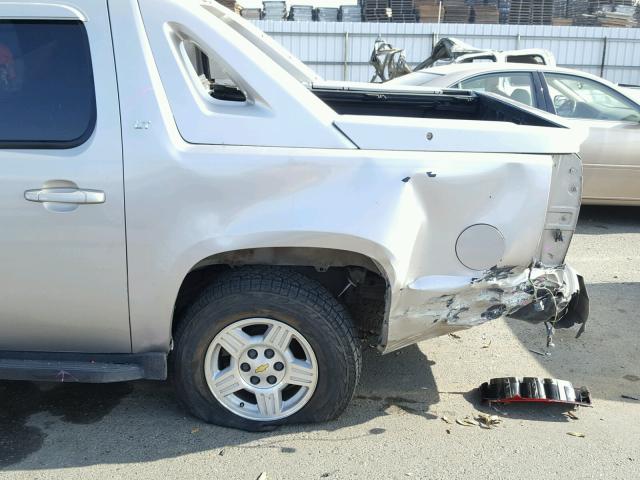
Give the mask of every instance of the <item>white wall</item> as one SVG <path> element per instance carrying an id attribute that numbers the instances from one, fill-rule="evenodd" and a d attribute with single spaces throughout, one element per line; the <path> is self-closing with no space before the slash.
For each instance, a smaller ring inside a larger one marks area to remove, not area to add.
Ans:
<path id="1" fill-rule="evenodd" d="M 256 25 L 272 36 L 327 80 L 369 81 L 374 73 L 368 62 L 375 40 L 379 35 L 398 48 L 404 48 L 407 60 L 411 64 L 416 64 L 429 56 L 434 40 L 445 36 L 454 36 L 475 46 L 504 50 L 519 48 L 543 48 L 553 51 L 559 65 L 578 69 L 599 75 L 617 83 L 640 84 L 640 28 L 613 28 L 459 24 L 387 23 L 344 23 L 255 21 Z M 606 36 L 606 45 L 603 69 L 603 52 Z"/>

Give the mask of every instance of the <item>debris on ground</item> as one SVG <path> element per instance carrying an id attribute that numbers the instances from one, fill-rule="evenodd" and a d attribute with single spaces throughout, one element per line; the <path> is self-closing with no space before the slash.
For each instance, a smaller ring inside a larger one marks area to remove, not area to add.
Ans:
<path id="1" fill-rule="evenodd" d="M 455 339 L 459 339 L 463 338 L 461 336 L 454 333 L 449 333 L 448 335 L 453 338 Z"/>
<path id="2" fill-rule="evenodd" d="M 456 418 L 456 423 L 463 426 L 479 426 L 479 423 L 475 420 L 469 416 L 465 416 L 464 418 L 460 419 L 461 418 Z"/>
<path id="3" fill-rule="evenodd" d="M 503 377 L 494 378 L 480 386 L 481 399 L 490 403 L 498 403 L 503 404 L 524 402 L 591 406 L 591 400 L 590 393 L 586 387 L 574 388 L 570 382 L 564 380 L 534 377 Z"/>
<path id="4" fill-rule="evenodd" d="M 491 345 L 491 341 L 490 339 L 488 343 L 483 344 L 481 348 L 484 349 L 488 349 Z"/>
<path id="5" fill-rule="evenodd" d="M 578 420 L 579 418 L 573 411 L 569 411 L 564 414 L 569 418 L 574 420 Z"/>
<path id="6" fill-rule="evenodd" d="M 195 428 L 192 428 L 191 433 L 192 434 L 198 433 L 201 430 L 197 427 L 193 427 Z"/>
<path id="7" fill-rule="evenodd" d="M 266 472 L 262 472 L 257 478 L 256 480 L 267 480 L 267 476 Z"/>
<path id="8" fill-rule="evenodd" d="M 529 351 L 538 355 L 543 356 L 551 356 L 551 352 L 544 352 L 532 349 L 529 349 Z"/>
<path id="9" fill-rule="evenodd" d="M 578 432 L 567 432 L 568 435 L 576 437 L 583 438 L 586 436 L 584 433 Z"/>
<path id="10" fill-rule="evenodd" d="M 491 415 L 484 413 L 478 413 L 475 418 L 479 423 L 480 427 L 485 428 L 492 428 L 500 424 L 503 421 L 499 417 L 495 415 Z"/>
<path id="11" fill-rule="evenodd" d="M 448 417 L 443 415 L 441 418 L 445 423 L 449 424 L 453 424 L 453 422 Z"/>
<path id="12" fill-rule="evenodd" d="M 640 398 L 629 395 L 622 394 L 621 397 L 621 398 L 626 399 L 638 401 L 640 401 Z"/>

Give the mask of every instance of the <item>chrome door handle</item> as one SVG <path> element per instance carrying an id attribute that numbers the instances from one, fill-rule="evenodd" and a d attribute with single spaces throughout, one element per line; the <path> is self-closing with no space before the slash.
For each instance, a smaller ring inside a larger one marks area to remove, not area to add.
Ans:
<path id="1" fill-rule="evenodd" d="M 47 188 L 43 189 L 25 190 L 24 197 L 27 201 L 43 203 L 47 202 L 69 204 L 100 204 L 105 202 L 105 194 L 103 191 L 91 190 L 83 190 L 68 188 Z"/>

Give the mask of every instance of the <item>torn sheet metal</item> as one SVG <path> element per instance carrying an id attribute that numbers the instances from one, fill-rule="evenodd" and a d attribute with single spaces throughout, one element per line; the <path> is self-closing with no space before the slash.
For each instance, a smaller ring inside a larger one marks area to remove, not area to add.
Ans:
<path id="1" fill-rule="evenodd" d="M 591 398 L 587 387 L 574 388 L 570 382 L 564 380 L 534 377 L 504 377 L 500 378 L 494 378 L 480 386 L 481 399 L 490 403 L 525 403 L 523 402 L 566 404 L 585 406 L 591 406 Z"/>
<path id="2" fill-rule="evenodd" d="M 392 316 L 402 316 L 404 321 L 402 338 L 389 336 L 386 352 L 406 345 L 454 331 L 469 328 L 500 317 L 507 316 L 535 323 L 546 322 L 561 328 L 580 321 L 575 315 L 571 317 L 573 323 L 564 326 L 563 320 L 569 313 L 569 306 L 574 298 L 580 297 L 583 307 L 586 301 L 588 311 L 588 299 L 585 294 L 581 296 L 584 285 L 570 266 L 519 268 L 515 267 L 493 268 L 484 272 L 478 277 L 444 276 L 433 276 L 421 277 L 401 291 L 400 309 L 392 312 Z M 410 329 L 414 335 L 407 334 Z"/>

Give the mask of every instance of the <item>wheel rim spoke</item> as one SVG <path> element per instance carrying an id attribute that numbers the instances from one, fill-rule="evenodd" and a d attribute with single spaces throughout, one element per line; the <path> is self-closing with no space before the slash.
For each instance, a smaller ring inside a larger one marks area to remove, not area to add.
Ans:
<path id="1" fill-rule="evenodd" d="M 241 379 L 237 375 L 235 367 L 233 364 L 224 370 L 219 372 L 214 376 L 213 383 L 218 392 L 223 396 L 226 396 L 237 391 L 242 389 L 243 385 Z"/>
<path id="2" fill-rule="evenodd" d="M 289 370 L 287 378 L 287 383 L 304 387 L 308 387 L 314 383 L 316 379 L 315 371 L 310 363 L 296 359 L 293 359 L 288 366 Z"/>
<path id="3" fill-rule="evenodd" d="M 217 341 L 232 357 L 237 358 L 242 351 L 251 343 L 251 338 L 239 328 L 232 329 L 220 335 Z"/>
<path id="4" fill-rule="evenodd" d="M 279 415 L 282 411 L 282 397 L 280 389 L 273 389 L 260 392 L 256 389 L 255 394 L 259 411 L 265 417 L 274 417 Z"/>
<path id="5" fill-rule="evenodd" d="M 286 350 L 290 343 L 293 336 L 293 333 L 290 327 L 286 326 L 283 324 L 275 324 L 270 326 L 264 336 L 264 342 L 274 346 L 282 351 Z"/>

